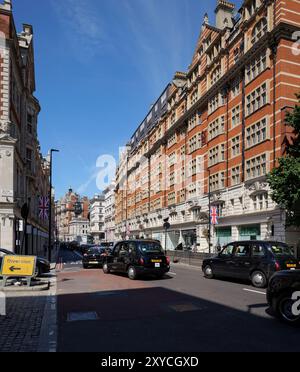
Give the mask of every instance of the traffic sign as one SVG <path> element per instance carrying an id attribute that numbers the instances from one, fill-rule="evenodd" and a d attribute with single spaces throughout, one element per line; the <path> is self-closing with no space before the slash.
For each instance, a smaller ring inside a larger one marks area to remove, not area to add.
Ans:
<path id="1" fill-rule="evenodd" d="M 33 277 L 35 273 L 36 263 L 36 257 L 32 256 L 11 256 L 7 255 L 3 257 L 3 258 L 1 270 L 1 276 L 6 277 Z"/>

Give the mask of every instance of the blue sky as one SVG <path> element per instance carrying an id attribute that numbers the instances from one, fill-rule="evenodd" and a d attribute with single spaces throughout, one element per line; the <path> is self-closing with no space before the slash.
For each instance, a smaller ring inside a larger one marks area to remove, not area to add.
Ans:
<path id="1" fill-rule="evenodd" d="M 98 192 L 95 178 L 97 170 L 96 165 L 97 158 L 104 153 L 118 157 L 118 148 L 127 142 L 153 103 L 173 76 L 175 71 L 185 71 L 190 64 L 205 12 L 209 13 L 211 24 L 214 24 L 214 10 L 217 0 L 43 0 L 13 0 L 14 12 L 17 29 L 20 32 L 22 23 L 30 23 L 34 26 L 35 40 L 37 98 L 41 101 L 42 111 L 39 118 L 39 136 L 43 152 L 46 154 L 49 148 L 58 148 L 61 152 L 54 157 L 54 182 L 56 190 L 56 197 L 61 197 L 70 186 L 81 193 L 90 196 Z"/>

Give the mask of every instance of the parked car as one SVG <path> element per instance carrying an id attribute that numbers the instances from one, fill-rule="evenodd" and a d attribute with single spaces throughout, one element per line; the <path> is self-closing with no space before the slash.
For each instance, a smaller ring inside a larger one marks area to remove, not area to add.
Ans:
<path id="1" fill-rule="evenodd" d="M 88 244 L 90 245 L 86 244 L 85 245 L 81 245 L 77 250 L 83 255 L 88 252 L 88 250 L 94 247 L 96 245 Z"/>
<path id="2" fill-rule="evenodd" d="M 39 257 L 37 257 L 36 264 L 36 268 L 35 277 L 38 277 L 42 275 L 50 272 L 50 265 L 49 261 L 43 258 Z M 7 255 L 16 255 L 16 254 L 4 249 L 0 249 L 0 267 L 1 267 L 3 259 L 4 256 Z"/>
<path id="3" fill-rule="evenodd" d="M 254 287 L 261 288 L 265 288 L 268 284 L 268 282 L 274 273 L 283 270 L 300 269 L 300 263 L 295 258 L 290 248 L 284 243 L 268 241 L 243 241 L 228 244 L 216 257 L 204 260 L 202 267 L 205 277 L 211 279 L 216 276 L 234 278 L 242 280 L 251 280 Z"/>
<path id="4" fill-rule="evenodd" d="M 90 267 L 102 267 L 105 260 L 107 256 L 108 256 L 113 252 L 109 248 L 105 248 L 101 246 L 97 246 L 89 248 L 85 253 L 84 253 L 82 261 L 84 269 L 88 269 Z"/>
<path id="5" fill-rule="evenodd" d="M 132 280 L 136 280 L 139 276 L 152 275 L 158 278 L 162 278 L 170 269 L 170 259 L 165 255 L 160 243 L 153 240 L 135 240 L 131 241 L 122 241 L 116 244 L 111 255 L 107 257 L 103 265 L 103 270 L 106 275 L 112 272 L 127 273 L 129 278 Z"/>
<path id="6" fill-rule="evenodd" d="M 274 314 L 276 316 L 285 322 L 292 325 L 300 325 L 300 270 L 290 270 L 288 271 L 282 271 L 274 274 L 270 280 L 267 292 L 267 299 L 268 303 Z"/>

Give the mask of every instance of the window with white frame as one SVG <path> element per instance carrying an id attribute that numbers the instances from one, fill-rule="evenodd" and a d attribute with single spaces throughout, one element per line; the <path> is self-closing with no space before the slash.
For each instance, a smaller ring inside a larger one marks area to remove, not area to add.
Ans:
<path id="1" fill-rule="evenodd" d="M 217 66 L 219 67 L 215 68 L 211 75 L 211 86 L 213 85 L 220 79 L 221 75 L 221 66 Z"/>
<path id="2" fill-rule="evenodd" d="M 175 132 L 171 137 L 168 138 L 168 142 L 167 144 L 168 148 L 172 147 L 175 143 L 176 145 L 176 139 L 177 141 L 176 134 Z"/>
<path id="3" fill-rule="evenodd" d="M 193 106 L 198 100 L 198 90 L 196 90 L 191 94 L 190 101 L 190 105 Z"/>
<path id="4" fill-rule="evenodd" d="M 188 121 L 188 130 L 190 131 L 196 127 L 197 125 L 197 114 L 193 114 Z"/>
<path id="5" fill-rule="evenodd" d="M 253 80 L 264 71 L 266 70 L 267 66 L 267 51 L 265 51 L 257 57 L 252 60 L 246 67 L 246 83 L 248 83 L 252 81 Z"/>
<path id="6" fill-rule="evenodd" d="M 196 183 L 191 183 L 188 187 L 188 195 L 189 199 L 196 197 L 197 193 L 197 190 Z"/>
<path id="7" fill-rule="evenodd" d="M 168 205 L 172 205 L 176 204 L 176 192 L 171 192 L 173 193 L 169 193 L 168 196 Z"/>
<path id="8" fill-rule="evenodd" d="M 220 106 L 220 93 L 219 93 L 216 95 L 209 101 L 208 106 L 208 113 L 210 114 L 217 110 Z"/>
<path id="9" fill-rule="evenodd" d="M 176 162 L 176 154 L 174 151 L 173 153 L 169 155 L 169 166 L 171 166 L 175 164 Z"/>
<path id="10" fill-rule="evenodd" d="M 240 105 L 236 106 L 236 107 L 232 109 L 231 114 L 231 127 L 233 128 L 240 124 L 240 118 L 241 120 L 240 111 Z"/>
<path id="11" fill-rule="evenodd" d="M 219 190 L 225 187 L 225 172 L 221 172 L 210 176 L 210 187 L 212 192 Z"/>
<path id="12" fill-rule="evenodd" d="M 256 43 L 258 41 L 267 33 L 268 29 L 267 19 L 266 18 L 262 18 L 255 26 L 252 33 L 252 40 L 251 38 L 252 45 Z"/>
<path id="13" fill-rule="evenodd" d="M 263 142 L 267 139 L 267 119 L 265 116 L 265 118 L 247 128 L 246 129 L 246 147 L 249 148 Z"/>
<path id="14" fill-rule="evenodd" d="M 240 136 L 238 136 L 234 138 L 231 141 L 231 156 L 232 158 L 236 156 L 240 155 L 241 150 L 240 147 Z"/>
<path id="15" fill-rule="evenodd" d="M 180 190 L 179 194 L 179 198 L 180 202 L 184 202 L 186 198 L 186 190 L 184 189 L 182 190 Z"/>
<path id="16" fill-rule="evenodd" d="M 241 83 L 240 78 L 237 78 L 237 79 L 233 81 L 231 89 L 231 98 L 233 99 L 239 95 L 240 93 L 240 87 Z"/>
<path id="17" fill-rule="evenodd" d="M 246 161 L 246 174 L 247 180 L 253 179 L 258 177 L 265 176 L 267 173 L 267 157 L 266 153 Z"/>
<path id="18" fill-rule="evenodd" d="M 251 115 L 252 114 L 256 111 L 258 110 L 268 103 L 267 90 L 267 82 L 266 82 L 260 86 L 253 91 L 252 93 L 247 96 L 246 101 L 247 106 L 246 111 L 247 116 Z"/>
<path id="19" fill-rule="evenodd" d="M 220 116 L 222 117 L 219 117 L 215 120 L 209 124 L 208 129 L 208 140 L 212 140 L 213 139 L 219 135 L 224 134 L 225 130 L 225 116 Z"/>
<path id="20" fill-rule="evenodd" d="M 231 174 L 231 185 L 234 186 L 239 184 L 241 180 L 240 173 L 240 166 L 237 167 L 233 168 L 232 167 Z"/>
<path id="21" fill-rule="evenodd" d="M 268 195 L 268 193 L 262 193 L 252 196 L 253 209 L 256 211 L 267 210 L 269 206 Z"/>
<path id="22" fill-rule="evenodd" d="M 198 133 L 190 139 L 188 144 L 189 146 L 189 154 L 190 154 L 196 151 L 202 147 L 202 133 Z"/>
<path id="23" fill-rule="evenodd" d="M 176 121 L 176 111 L 172 112 L 170 121 L 172 126 L 173 125 L 174 125 Z"/>
<path id="24" fill-rule="evenodd" d="M 253 1 L 249 1 L 246 7 L 247 15 L 247 19 L 253 16 L 261 4 L 261 0 L 251 0 Z"/>
<path id="25" fill-rule="evenodd" d="M 170 175 L 169 182 L 170 180 L 169 184 L 170 182 L 170 187 L 174 186 L 175 184 L 175 180 L 176 174 L 175 176 L 175 171 L 174 171 L 170 173 Z"/>
<path id="26" fill-rule="evenodd" d="M 188 167 L 188 177 L 191 177 L 197 174 L 197 158 L 193 159 L 189 162 Z"/>
<path id="27" fill-rule="evenodd" d="M 209 166 L 212 166 L 220 162 L 223 162 L 225 159 L 225 144 L 221 144 L 213 148 L 209 151 Z"/>

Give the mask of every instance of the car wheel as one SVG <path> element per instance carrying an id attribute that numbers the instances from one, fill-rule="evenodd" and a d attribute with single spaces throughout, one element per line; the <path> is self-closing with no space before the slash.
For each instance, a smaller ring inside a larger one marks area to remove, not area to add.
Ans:
<path id="1" fill-rule="evenodd" d="M 212 267 L 209 265 L 207 265 L 204 269 L 204 274 L 207 279 L 213 279 L 214 277 L 214 275 Z"/>
<path id="2" fill-rule="evenodd" d="M 83 269 L 88 269 L 88 265 L 84 264 L 83 265 Z"/>
<path id="3" fill-rule="evenodd" d="M 261 271 L 256 271 L 252 273 L 251 277 L 251 281 L 254 287 L 259 288 L 266 288 L 267 284 L 267 278 L 265 274 Z"/>
<path id="4" fill-rule="evenodd" d="M 103 265 L 103 269 L 102 267 L 104 274 L 110 274 L 110 270 L 107 263 L 104 263 Z"/>
<path id="5" fill-rule="evenodd" d="M 290 292 L 284 292 L 275 302 L 275 311 L 277 316 L 286 323 L 291 325 L 298 326 L 300 325 L 300 315 L 297 316 L 293 314 L 293 306 L 295 302 L 292 298 L 292 293 Z"/>
<path id="6" fill-rule="evenodd" d="M 135 267 L 131 266 L 128 269 L 128 275 L 129 279 L 134 280 L 136 280 L 137 276 L 137 273 Z"/>

